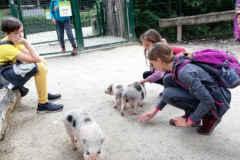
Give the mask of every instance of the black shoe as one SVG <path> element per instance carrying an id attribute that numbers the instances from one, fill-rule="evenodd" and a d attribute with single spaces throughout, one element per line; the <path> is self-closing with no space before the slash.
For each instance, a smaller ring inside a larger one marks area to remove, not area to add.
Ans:
<path id="1" fill-rule="evenodd" d="M 63 110 L 63 105 L 61 104 L 55 104 L 48 102 L 44 104 L 38 104 L 37 113 L 49 113 L 58 112 Z"/>
<path id="2" fill-rule="evenodd" d="M 51 101 L 57 100 L 61 98 L 61 95 L 59 94 L 52 94 L 48 93 L 48 100 Z"/>

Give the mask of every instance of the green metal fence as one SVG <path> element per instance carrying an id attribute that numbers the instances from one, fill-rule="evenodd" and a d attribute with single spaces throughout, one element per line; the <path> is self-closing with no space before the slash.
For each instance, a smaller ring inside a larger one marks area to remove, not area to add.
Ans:
<path id="1" fill-rule="evenodd" d="M 124 43 L 129 42 L 131 35 L 135 35 L 134 31 L 128 32 L 129 25 L 133 24 L 128 21 L 134 18 L 129 18 L 129 15 L 134 15 L 131 13 L 129 14 L 127 9 L 123 10 L 124 15 L 118 16 L 117 14 L 113 15 L 124 23 L 124 33 L 118 34 L 110 33 L 107 18 L 109 14 L 106 14 L 107 9 L 106 7 L 107 5 L 102 2 L 94 0 L 90 0 L 86 1 L 81 0 L 75 1 L 76 0 L 71 0 L 72 10 L 73 15 L 71 19 L 72 19 L 72 25 L 74 37 L 77 43 L 79 51 L 85 50 L 91 48 L 109 45 L 119 43 Z M 60 52 L 61 48 L 59 42 L 57 30 L 55 25 L 53 25 L 51 19 L 49 19 L 50 1 L 48 0 L 9 0 L 12 16 L 19 18 L 23 22 L 24 28 L 25 37 L 31 42 L 41 55 L 45 55 L 63 53 L 68 53 L 72 52 L 72 48 L 67 36 L 65 35 L 66 52 Z M 123 0 L 124 4 L 123 5 L 129 6 L 129 3 Z M 113 28 L 118 27 L 116 22 L 116 24 L 111 24 Z M 134 11 L 133 10 L 128 7 L 129 11 Z"/>
<path id="2" fill-rule="evenodd" d="M 159 26 L 159 19 L 161 18 L 165 19 L 178 17 L 181 16 L 188 16 L 204 14 L 209 13 L 226 11 L 230 10 L 234 10 L 235 0 L 220 0 L 216 1 L 210 0 L 201 0 L 203 1 L 195 0 L 163 0 L 159 1 L 155 0 L 150 1 L 142 0 L 134 0 L 133 2 L 135 26 L 135 31 L 138 38 L 145 31 L 151 28 L 158 30 L 163 37 L 170 41 L 176 41 L 177 37 L 177 27 L 161 28 Z M 196 39 L 206 37 L 220 36 L 221 37 L 226 36 L 231 37 L 233 34 L 233 22 L 232 21 L 228 22 L 215 23 L 211 24 L 183 26 L 183 40 Z"/>

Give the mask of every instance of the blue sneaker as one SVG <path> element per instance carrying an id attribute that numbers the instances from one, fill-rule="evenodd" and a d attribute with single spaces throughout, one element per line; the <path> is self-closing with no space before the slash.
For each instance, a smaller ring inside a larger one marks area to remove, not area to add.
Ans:
<path id="1" fill-rule="evenodd" d="M 38 104 L 37 113 L 49 113 L 58 112 L 63 110 L 63 105 L 61 104 L 55 104 L 48 102 L 44 104 Z"/>

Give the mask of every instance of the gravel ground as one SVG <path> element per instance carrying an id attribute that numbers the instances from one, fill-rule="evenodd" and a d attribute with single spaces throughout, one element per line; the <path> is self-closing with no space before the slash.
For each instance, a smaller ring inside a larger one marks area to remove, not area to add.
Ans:
<path id="1" fill-rule="evenodd" d="M 240 96 L 240 87 L 231 90 L 232 96 L 231 109 L 225 114 L 221 123 L 216 127 L 214 132 L 209 136 L 199 135 L 193 127 L 186 128 L 174 127 L 169 125 L 169 119 L 183 114 L 183 111 L 167 105 L 164 110 L 160 112 L 148 123 L 141 123 L 137 122 L 138 117 L 143 113 L 151 110 L 160 99 L 159 94 L 163 89 L 163 86 L 146 83 L 147 96 L 143 107 L 137 108 L 139 115 L 131 115 L 131 110 L 129 106 L 126 108 L 124 117 L 120 115 L 120 105 L 116 110 L 112 107 L 114 103 L 114 98 L 104 93 L 105 90 L 110 83 L 118 81 L 124 84 L 128 84 L 142 79 L 142 73 L 148 69 L 145 63 L 142 46 L 138 45 L 131 45 L 108 49 L 82 53 L 74 57 L 69 55 L 48 58 L 48 80 L 49 92 L 62 94 L 62 98 L 57 103 L 64 103 L 64 111 L 50 114 L 36 114 L 37 102 L 36 90 L 34 86 L 34 79 L 31 79 L 26 85 L 30 90 L 29 94 L 21 100 L 20 104 L 15 109 L 11 115 L 10 120 L 10 128 L 4 140 L 0 142 L 0 160 L 72 160 L 83 159 L 83 147 L 78 151 L 74 151 L 71 147 L 70 141 L 65 131 L 62 120 L 64 114 L 71 109 L 79 109 L 88 113 L 100 126 L 105 136 L 103 160 L 158 160 L 160 159 L 169 160 L 237 160 L 240 156 L 240 127 L 239 123 L 240 105 L 238 99 Z M 231 40 L 217 41 L 211 39 L 194 42 L 185 42 L 182 44 L 170 44 L 184 47 L 190 51 L 207 48 L 217 48 L 231 51 L 240 57 L 240 44 L 236 43 Z"/>

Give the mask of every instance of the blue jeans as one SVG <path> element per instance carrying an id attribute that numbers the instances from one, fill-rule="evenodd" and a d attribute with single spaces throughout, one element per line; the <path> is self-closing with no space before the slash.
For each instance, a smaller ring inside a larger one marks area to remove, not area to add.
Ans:
<path id="1" fill-rule="evenodd" d="M 165 103 L 169 104 L 185 111 L 185 113 L 189 115 L 195 111 L 197 107 L 200 102 L 201 101 L 197 99 L 191 95 L 189 91 L 183 88 L 177 83 L 174 81 L 172 77 L 173 77 L 172 74 L 167 74 L 164 78 L 163 83 L 165 88 L 162 94 L 162 97 Z M 213 115 L 210 110 L 206 115 L 207 116 L 211 116 Z"/>
<path id="2" fill-rule="evenodd" d="M 66 29 L 66 33 L 70 42 L 71 43 L 73 48 L 77 47 L 76 46 L 76 43 L 75 43 L 72 31 L 71 25 L 70 23 L 70 19 L 66 19 L 68 20 L 58 21 L 57 20 L 57 25 L 59 33 L 60 43 L 61 47 L 64 48 L 65 48 L 64 37 L 64 28 Z"/>

